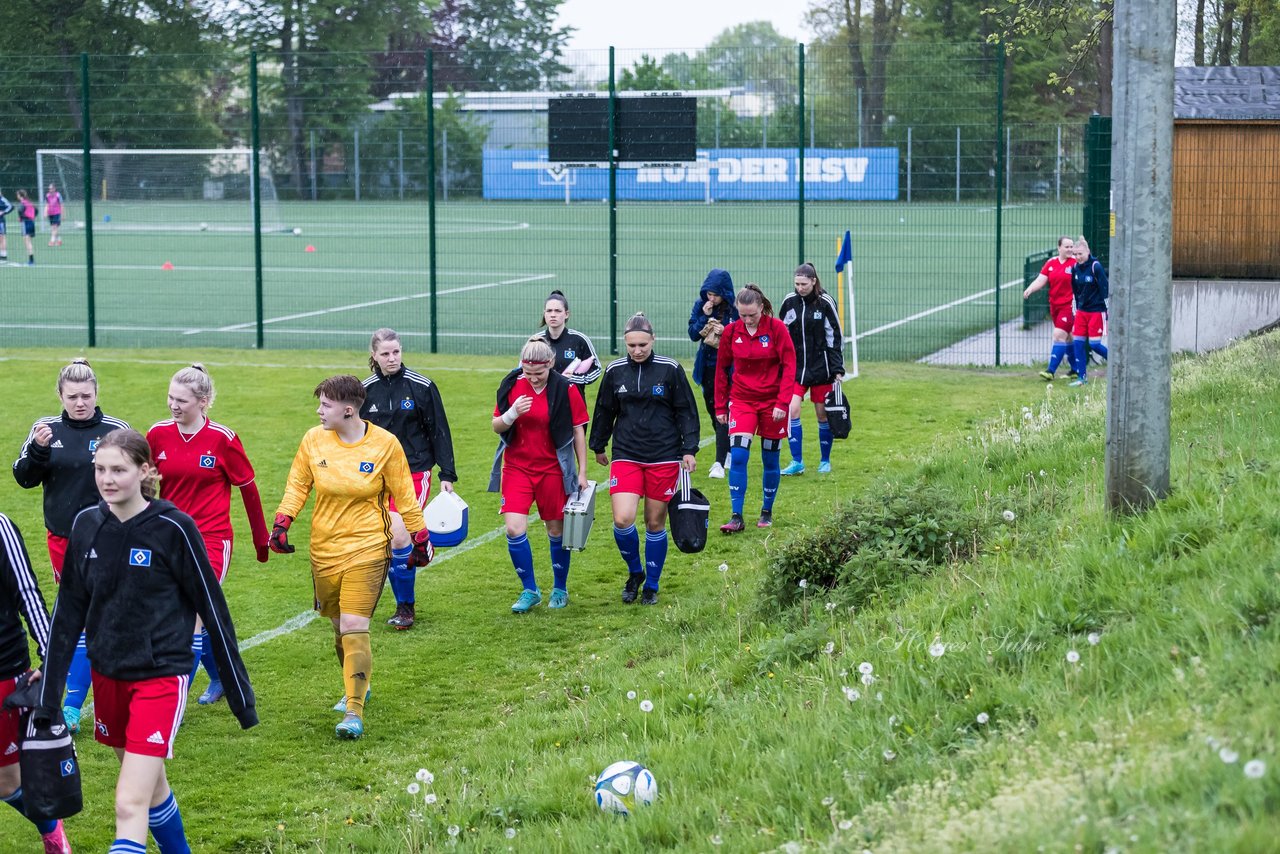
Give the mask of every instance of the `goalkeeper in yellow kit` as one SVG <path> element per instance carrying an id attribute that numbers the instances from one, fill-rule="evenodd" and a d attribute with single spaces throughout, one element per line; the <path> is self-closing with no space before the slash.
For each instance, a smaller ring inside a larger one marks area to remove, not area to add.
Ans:
<path id="1" fill-rule="evenodd" d="M 288 542 L 288 529 L 314 489 L 317 497 L 313 514 L 310 555 L 317 612 L 333 621 L 337 656 L 342 667 L 345 696 L 339 706 L 346 714 L 335 730 L 338 738 L 357 739 L 364 733 L 363 712 L 371 669 L 370 621 L 384 586 L 391 550 L 391 524 L 387 496 L 394 496 L 408 531 L 414 531 L 410 566 L 426 566 L 434 553 L 415 494 L 411 472 L 401 445 L 396 436 L 358 417 L 366 392 L 358 377 L 341 375 L 328 378 L 315 387 L 320 425 L 306 432 L 293 462 L 283 498 L 276 512 L 270 547 L 279 553 L 292 553 L 295 547 Z"/>

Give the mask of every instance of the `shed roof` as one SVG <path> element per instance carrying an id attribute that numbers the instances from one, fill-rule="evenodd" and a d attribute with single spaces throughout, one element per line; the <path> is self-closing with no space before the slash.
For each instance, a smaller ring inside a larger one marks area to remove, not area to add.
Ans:
<path id="1" fill-rule="evenodd" d="M 1207 66 L 1203 67 L 1179 67 L 1175 69 L 1174 113 L 1176 119 L 1236 120 L 1280 120 L 1280 66 Z"/>

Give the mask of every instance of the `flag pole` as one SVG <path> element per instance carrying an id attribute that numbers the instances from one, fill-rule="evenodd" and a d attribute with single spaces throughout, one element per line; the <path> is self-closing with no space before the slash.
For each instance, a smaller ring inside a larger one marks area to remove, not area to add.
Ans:
<path id="1" fill-rule="evenodd" d="M 851 346 L 852 356 L 850 377 L 857 378 L 859 374 L 859 366 L 855 301 L 855 291 L 852 259 L 853 259 L 851 235 L 850 231 L 846 231 L 840 249 L 836 264 L 836 271 L 843 273 L 848 292 L 849 320 L 847 332 Z"/>

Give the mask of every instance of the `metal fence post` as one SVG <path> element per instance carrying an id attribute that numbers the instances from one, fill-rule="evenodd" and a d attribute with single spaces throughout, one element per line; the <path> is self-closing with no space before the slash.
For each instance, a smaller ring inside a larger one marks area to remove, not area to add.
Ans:
<path id="1" fill-rule="evenodd" d="M 260 128 L 258 67 L 257 50 L 250 53 L 251 133 L 251 174 L 250 181 L 252 200 L 252 213 L 254 229 L 255 303 L 256 335 L 256 347 L 261 350 L 264 346 L 264 298 L 260 177 Z"/>
<path id="2" fill-rule="evenodd" d="M 797 119 L 798 124 L 797 145 L 798 152 L 797 165 L 797 226 L 798 264 L 805 264 L 805 217 L 804 213 L 805 197 L 804 177 L 805 155 L 805 52 L 803 43 L 797 43 L 799 96 Z"/>
<path id="3" fill-rule="evenodd" d="M 81 86 L 82 156 L 83 188 L 85 209 L 86 239 L 85 249 L 88 340 L 88 347 L 96 347 L 96 302 L 95 293 L 92 194 L 91 151 L 92 146 L 89 71 L 89 55 L 83 51 L 80 58 Z M 37 187 L 37 195 L 42 188 Z"/>
<path id="4" fill-rule="evenodd" d="M 995 197 L 995 277 L 994 286 L 995 324 L 995 338 L 994 361 L 997 368 L 1001 363 L 1001 265 L 1003 192 L 1002 184 L 1007 166 L 1007 149 L 1002 153 L 999 143 L 1004 119 L 1004 83 L 1006 56 L 1004 43 L 997 43 L 998 56 L 997 75 L 995 149 L 997 154 Z M 1006 158 L 1006 164 L 999 163 L 1002 156 Z M 1009 138 L 1006 134 L 1006 145 Z"/>
<path id="5" fill-rule="evenodd" d="M 448 137 L 447 128 L 443 128 L 441 133 L 442 139 L 442 182 L 443 200 L 447 202 L 449 197 L 449 170 Z"/>
<path id="6" fill-rule="evenodd" d="M 961 193 L 961 129 L 957 125 L 956 130 L 955 163 L 955 201 L 959 204 Z"/>
<path id="7" fill-rule="evenodd" d="M 317 177 L 316 144 L 316 135 L 314 130 L 311 130 L 309 135 L 310 143 L 310 180 L 311 200 L 315 202 L 318 198 Z"/>
<path id="8" fill-rule="evenodd" d="M 911 202 L 912 196 L 912 127 L 907 127 L 907 135 L 906 174 L 906 201 Z"/>
<path id="9" fill-rule="evenodd" d="M 438 352 L 437 262 L 436 238 L 437 234 L 435 173 L 436 169 L 435 151 L 434 88 L 434 49 L 428 49 L 426 55 L 427 141 L 428 224 L 428 256 L 429 268 L 428 272 L 430 341 L 430 350 L 433 354 Z"/>
<path id="10" fill-rule="evenodd" d="M 361 192 L 360 187 L 361 183 L 360 166 L 360 133 L 358 127 L 354 132 L 354 197 L 356 201 L 361 201 Z"/>
<path id="11" fill-rule="evenodd" d="M 404 163 L 404 136 L 403 129 L 397 131 L 398 155 L 397 163 L 398 165 L 398 196 L 402 202 L 404 195 L 405 176 Z"/>
<path id="12" fill-rule="evenodd" d="M 617 99 L 615 73 L 615 48 L 610 45 L 608 68 L 609 116 L 608 125 L 609 147 L 608 176 L 609 242 L 609 271 L 610 353 L 615 355 L 619 354 L 617 321 L 618 311 L 617 254 L 617 160 L 616 115 Z"/>
<path id="13" fill-rule="evenodd" d="M 1055 202 L 1061 202 L 1061 177 L 1062 155 L 1062 132 L 1061 125 L 1056 126 L 1056 144 L 1055 167 Z"/>

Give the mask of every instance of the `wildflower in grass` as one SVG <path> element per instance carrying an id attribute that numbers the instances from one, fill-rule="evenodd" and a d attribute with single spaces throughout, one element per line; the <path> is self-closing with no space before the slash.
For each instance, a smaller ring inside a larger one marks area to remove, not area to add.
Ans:
<path id="1" fill-rule="evenodd" d="M 841 669 L 838 674 L 842 679 L 848 676 L 848 669 Z"/>
<path id="2" fill-rule="evenodd" d="M 939 641 L 935 641 L 929 648 L 929 654 L 935 658 L 940 658 L 945 654 L 946 648 L 945 644 Z"/>
<path id="3" fill-rule="evenodd" d="M 1228 747 L 1222 747 L 1218 753 L 1220 760 L 1227 764 L 1234 764 L 1239 758 L 1239 753 Z"/>
<path id="4" fill-rule="evenodd" d="M 1245 776 L 1250 779 L 1259 779 L 1264 776 L 1266 770 L 1266 766 L 1264 761 L 1260 759 L 1253 759 L 1245 764 L 1243 770 Z"/>
<path id="5" fill-rule="evenodd" d="M 662 679 L 663 679 L 665 675 L 665 671 L 661 670 L 657 672 L 657 678 Z"/>
<path id="6" fill-rule="evenodd" d="M 828 655 L 834 654 L 835 646 L 834 642 L 829 642 L 823 647 L 823 652 Z"/>
<path id="7" fill-rule="evenodd" d="M 729 567 L 727 563 L 721 563 L 718 568 L 718 572 L 724 573 L 728 571 Z"/>
<path id="8" fill-rule="evenodd" d="M 632 701 L 636 699 L 637 695 L 637 692 L 633 690 L 629 690 L 627 693 L 627 699 Z"/>
<path id="9" fill-rule="evenodd" d="M 1078 663 L 1080 659 L 1080 655 L 1076 650 L 1072 649 L 1066 653 L 1066 660 L 1070 663 Z"/>
<path id="10" fill-rule="evenodd" d="M 277 831 L 283 832 L 285 830 L 285 826 L 284 823 L 278 823 L 276 827 Z"/>
<path id="11" fill-rule="evenodd" d="M 1205 738 L 1206 745 L 1215 750 L 1219 747 L 1219 741 L 1214 736 L 1210 735 Z"/>
<path id="12" fill-rule="evenodd" d="M 517 833 L 516 829 L 512 827 L 508 827 L 505 831 L 505 835 L 507 839 L 514 839 Z"/>
<path id="13" fill-rule="evenodd" d="M 832 602 L 825 603 L 825 610 L 830 613 L 836 609 L 836 603 Z"/>
<path id="14" fill-rule="evenodd" d="M 874 669 L 872 664 L 864 661 L 858 667 L 859 672 L 864 675 L 869 675 L 873 673 Z"/>
<path id="15" fill-rule="evenodd" d="M 415 778 L 419 781 L 428 785 L 431 785 L 434 781 L 434 775 L 429 770 L 422 768 L 417 771 Z"/>
<path id="16" fill-rule="evenodd" d="M 867 673 L 862 675 L 861 679 L 862 683 L 866 686 L 872 685 L 876 680 L 875 676 L 871 674 Z"/>
<path id="17" fill-rule="evenodd" d="M 447 827 L 447 832 L 450 837 L 456 837 L 460 834 L 461 830 L 459 826 L 455 824 L 452 824 Z"/>
<path id="18" fill-rule="evenodd" d="M 985 711 L 980 713 L 976 716 L 976 720 L 979 725 L 986 725 L 989 721 L 989 715 Z"/>
<path id="19" fill-rule="evenodd" d="M 1002 513 L 1002 517 L 1006 522 L 1011 523 L 1016 520 L 1016 514 L 1011 510 L 1006 509 Z"/>
<path id="20" fill-rule="evenodd" d="M 826 796 L 821 800 L 822 805 L 828 807 L 834 804 L 835 800 L 833 796 Z"/>
<path id="21" fill-rule="evenodd" d="M 838 824 L 839 829 L 842 831 L 847 831 L 853 827 L 853 822 L 848 819 L 842 819 Z"/>
<path id="22" fill-rule="evenodd" d="M 1092 632 L 1088 634 L 1087 639 L 1088 643 L 1092 646 L 1096 646 L 1100 641 L 1100 634 L 1096 632 Z"/>
<path id="23" fill-rule="evenodd" d="M 798 585 L 800 589 L 807 589 L 808 585 L 807 579 L 801 579 Z"/>
<path id="24" fill-rule="evenodd" d="M 438 801 L 438 796 L 434 793 L 427 793 L 424 797 L 425 804 L 429 805 L 433 805 Z"/>
<path id="25" fill-rule="evenodd" d="M 1042 478 L 1046 477 L 1047 474 L 1045 470 L 1041 469 L 1039 472 L 1039 476 Z"/>
<path id="26" fill-rule="evenodd" d="M 767 674 L 767 678 L 771 679 L 775 678 L 775 676 L 774 672 L 770 671 Z"/>
<path id="27" fill-rule="evenodd" d="M 417 782 L 413 782 L 408 784 L 406 788 L 408 794 L 413 795 L 417 795 L 419 792 L 421 787 Z"/>
<path id="28" fill-rule="evenodd" d="M 849 702 L 856 702 L 860 697 L 860 693 L 857 689 L 843 685 L 842 691 Z"/>
<path id="29" fill-rule="evenodd" d="M 582 693 L 585 694 L 589 694 L 591 689 L 589 685 L 585 684 L 582 687 Z"/>
<path id="30" fill-rule="evenodd" d="M 891 750 L 885 750 L 883 753 L 883 757 L 886 762 L 892 762 L 896 757 L 896 753 Z"/>
<path id="31" fill-rule="evenodd" d="M 719 846 L 723 844 L 723 839 L 719 834 L 715 834 L 710 837 L 710 841 L 713 846 Z"/>
<path id="32" fill-rule="evenodd" d="M 650 700 L 646 699 L 641 701 L 639 706 L 641 710 L 646 713 L 652 712 L 654 705 Z"/>

